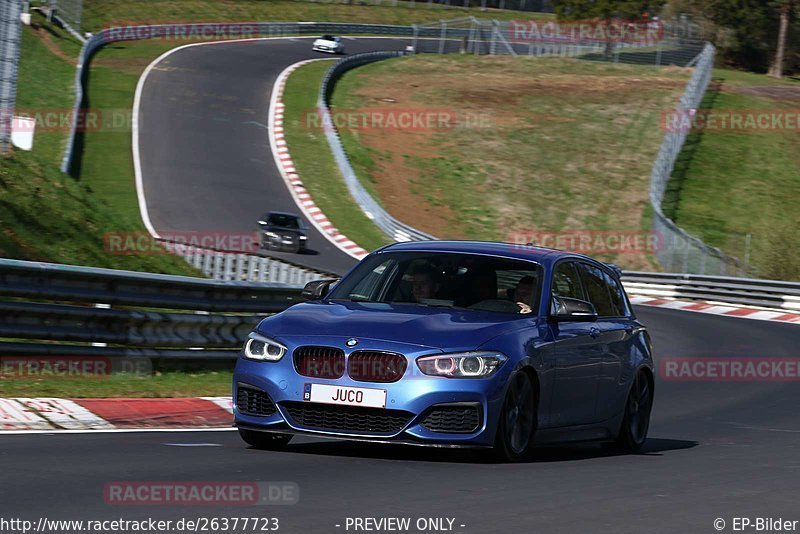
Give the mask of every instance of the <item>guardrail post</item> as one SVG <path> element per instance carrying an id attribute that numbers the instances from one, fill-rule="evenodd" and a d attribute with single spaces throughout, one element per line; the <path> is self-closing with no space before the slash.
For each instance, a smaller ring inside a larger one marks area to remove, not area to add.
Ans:
<path id="1" fill-rule="evenodd" d="M 222 256 L 217 253 L 213 253 L 213 273 L 212 278 L 219 280 L 222 279 L 223 273 L 224 264 L 224 260 Z"/>
<path id="2" fill-rule="evenodd" d="M 236 280 L 242 280 L 244 272 L 244 268 L 246 260 L 246 256 L 242 254 L 237 254 L 236 258 L 235 277 Z"/>
<path id="3" fill-rule="evenodd" d="M 223 279 L 227 281 L 233 279 L 234 260 L 233 256 L 229 253 L 224 253 L 224 266 Z"/>
<path id="4" fill-rule="evenodd" d="M 278 271 L 280 266 L 274 262 L 270 260 L 268 271 L 268 282 L 278 282 L 279 277 L 279 273 Z"/>
<path id="5" fill-rule="evenodd" d="M 255 281 L 256 278 L 257 262 L 260 258 L 252 256 L 247 256 L 247 275 L 246 279 L 249 281 Z"/>

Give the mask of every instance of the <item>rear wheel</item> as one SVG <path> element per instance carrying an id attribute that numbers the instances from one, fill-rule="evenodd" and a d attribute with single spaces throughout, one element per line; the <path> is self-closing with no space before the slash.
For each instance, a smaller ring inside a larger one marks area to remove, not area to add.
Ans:
<path id="1" fill-rule="evenodd" d="M 238 428 L 240 437 L 248 444 L 257 449 L 266 450 L 283 450 L 288 444 L 293 436 L 288 434 L 279 434 L 267 432 L 261 432 Z"/>
<path id="2" fill-rule="evenodd" d="M 617 448 L 629 452 L 639 451 L 645 443 L 649 427 L 653 397 L 651 383 L 645 371 L 639 371 L 636 375 L 627 400 L 622 425 L 615 444 Z"/>
<path id="3" fill-rule="evenodd" d="M 537 400 L 532 381 L 526 372 L 519 372 L 513 377 L 509 387 L 500 416 L 494 450 L 496 458 L 501 461 L 514 462 L 522 461 L 530 457 L 533 446 L 535 433 L 538 421 L 537 410 Z"/>

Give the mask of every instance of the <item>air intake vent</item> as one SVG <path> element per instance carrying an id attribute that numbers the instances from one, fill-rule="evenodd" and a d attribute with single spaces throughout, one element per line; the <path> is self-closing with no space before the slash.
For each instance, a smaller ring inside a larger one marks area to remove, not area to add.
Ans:
<path id="1" fill-rule="evenodd" d="M 307 346 L 298 348 L 293 352 L 293 357 L 295 368 L 299 374 L 309 377 L 332 379 L 340 378 L 344 375 L 345 367 L 345 359 L 343 350 L 333 347 L 326 347 Z"/>
<path id="2" fill-rule="evenodd" d="M 348 375 L 355 380 L 361 381 L 389 383 L 398 381 L 406 371 L 407 365 L 407 360 L 402 354 L 374 351 L 355 351 L 348 358 Z"/>

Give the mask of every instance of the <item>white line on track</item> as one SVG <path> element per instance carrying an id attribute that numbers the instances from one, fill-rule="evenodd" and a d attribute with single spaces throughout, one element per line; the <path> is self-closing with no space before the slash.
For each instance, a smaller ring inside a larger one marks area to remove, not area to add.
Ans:
<path id="1" fill-rule="evenodd" d="M 158 57 L 148 65 L 138 80 L 132 110 L 132 152 L 135 177 L 135 182 L 141 217 L 146 228 L 152 237 L 160 238 L 150 219 L 143 184 L 143 174 L 141 166 L 141 158 L 139 142 L 139 122 L 141 98 L 148 75 L 162 61 L 174 53 L 184 49 L 192 47 L 260 41 L 281 40 L 294 42 L 315 39 L 315 36 L 294 38 L 284 37 L 266 37 L 246 39 L 235 39 L 194 43 L 179 46 L 169 50 Z M 405 40 L 401 37 L 393 36 L 360 37 L 364 39 L 374 39 Z M 283 173 L 282 166 L 277 162 L 279 172 Z M 270 104 L 270 115 L 272 115 L 273 106 Z M 321 234 L 327 236 L 323 230 Z M 311 223 L 316 225 L 312 218 Z M 273 145 L 273 156 L 275 151 Z"/>

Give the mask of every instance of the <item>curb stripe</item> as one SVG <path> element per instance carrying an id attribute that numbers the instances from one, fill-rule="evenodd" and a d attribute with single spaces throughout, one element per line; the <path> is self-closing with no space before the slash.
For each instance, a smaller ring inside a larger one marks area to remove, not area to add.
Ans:
<path id="1" fill-rule="evenodd" d="M 661 298 L 654 299 L 650 296 L 636 295 L 630 295 L 636 289 L 629 289 L 629 296 L 632 304 L 673 309 L 685 311 L 749 319 L 796 324 L 800 324 L 800 314 L 790 313 L 774 310 L 753 308 L 722 303 L 698 302 L 691 302 Z"/>

